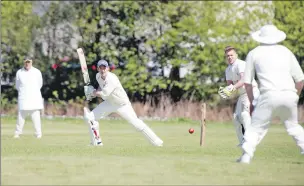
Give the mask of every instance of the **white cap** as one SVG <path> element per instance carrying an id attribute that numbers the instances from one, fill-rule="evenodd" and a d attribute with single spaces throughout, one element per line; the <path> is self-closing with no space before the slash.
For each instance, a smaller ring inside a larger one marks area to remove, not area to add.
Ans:
<path id="1" fill-rule="evenodd" d="M 97 64 L 97 67 L 103 66 L 108 67 L 108 62 L 105 60 L 99 60 Z"/>

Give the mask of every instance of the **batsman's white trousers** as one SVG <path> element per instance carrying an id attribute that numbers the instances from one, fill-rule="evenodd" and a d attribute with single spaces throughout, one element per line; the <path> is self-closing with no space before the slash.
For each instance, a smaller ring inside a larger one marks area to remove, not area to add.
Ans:
<path id="1" fill-rule="evenodd" d="M 94 113 L 94 118 L 98 120 L 107 116 L 112 113 L 116 113 L 126 120 L 136 128 L 137 130 L 142 132 L 145 136 L 152 144 L 157 146 L 161 146 L 163 142 L 150 128 L 150 127 L 143 122 L 143 121 L 138 118 L 131 104 L 121 105 L 117 105 L 113 104 L 108 101 L 103 101 L 103 102 L 99 104 L 96 108 L 92 110 L 93 115 Z"/>
<path id="2" fill-rule="evenodd" d="M 25 124 L 25 120 L 28 115 L 30 115 L 33 123 L 34 124 L 35 134 L 36 136 L 40 136 L 42 135 L 41 126 L 40 110 L 19 110 L 18 112 L 17 125 L 16 123 L 15 135 L 18 135 L 22 134 L 24 125 Z"/>
<path id="3" fill-rule="evenodd" d="M 272 118 L 278 116 L 284 124 L 288 134 L 293 137 L 293 138 L 302 151 L 304 153 L 304 130 L 302 126 L 298 124 L 298 110 L 297 106 L 299 97 L 295 92 L 289 91 L 269 91 L 260 95 L 256 106 L 252 114 L 251 123 L 245 132 L 244 139 L 245 140 L 242 146 L 243 150 L 250 156 L 253 158 L 256 147 L 258 143 L 264 136 L 263 134 L 267 132 L 270 123 Z"/>

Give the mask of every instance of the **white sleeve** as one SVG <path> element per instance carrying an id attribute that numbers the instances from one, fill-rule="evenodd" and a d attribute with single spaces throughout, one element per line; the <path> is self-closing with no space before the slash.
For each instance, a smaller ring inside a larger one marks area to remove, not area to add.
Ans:
<path id="1" fill-rule="evenodd" d="M 231 73 L 229 73 L 229 71 L 228 66 L 225 71 L 225 75 L 226 81 L 230 81 L 229 80 L 231 81 L 232 80 Z"/>
<path id="2" fill-rule="evenodd" d="M 248 84 L 252 84 L 253 78 L 254 80 L 255 71 L 254 62 L 252 57 L 252 53 L 250 51 L 246 58 L 245 68 L 244 75 L 244 83 Z"/>
<path id="3" fill-rule="evenodd" d="M 245 72 L 246 62 L 242 61 L 239 63 L 238 64 L 238 68 L 237 66 L 238 72 L 238 76 L 240 73 L 244 73 Z"/>
<path id="4" fill-rule="evenodd" d="M 291 74 L 295 82 L 299 82 L 304 80 L 304 75 L 302 70 L 300 66 L 298 61 L 297 60 L 295 56 L 292 52 L 290 52 L 291 56 Z"/>
<path id="5" fill-rule="evenodd" d="M 100 94 L 102 98 L 102 99 L 106 100 L 115 89 L 118 86 L 119 82 L 118 78 L 115 77 L 115 76 L 111 76 L 113 77 L 109 78 L 104 86 L 101 91 Z"/>
<path id="6" fill-rule="evenodd" d="M 20 82 L 19 71 L 17 71 L 16 76 L 16 88 L 18 92 L 20 87 Z"/>
<path id="7" fill-rule="evenodd" d="M 38 70 L 38 84 L 40 88 L 41 89 L 43 85 L 43 80 L 42 76 L 41 71 Z"/>
<path id="8" fill-rule="evenodd" d="M 98 82 L 99 74 L 98 72 L 95 77 L 96 77 L 96 81 Z"/>

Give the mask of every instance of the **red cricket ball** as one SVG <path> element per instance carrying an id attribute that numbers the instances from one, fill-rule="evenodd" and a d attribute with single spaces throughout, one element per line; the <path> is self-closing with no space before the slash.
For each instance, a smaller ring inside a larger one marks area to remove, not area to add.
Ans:
<path id="1" fill-rule="evenodd" d="M 194 129 L 192 128 L 190 128 L 189 131 L 190 134 L 194 133 Z"/>

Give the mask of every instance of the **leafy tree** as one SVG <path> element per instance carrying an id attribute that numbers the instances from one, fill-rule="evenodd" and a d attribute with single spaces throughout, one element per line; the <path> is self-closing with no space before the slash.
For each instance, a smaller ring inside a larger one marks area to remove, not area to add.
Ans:
<path id="1" fill-rule="evenodd" d="M 41 15 L 41 27 L 37 32 L 37 36 L 35 40 L 35 55 L 37 60 L 41 62 L 40 67 L 43 72 L 44 84 L 42 91 L 44 97 L 50 101 L 57 100 L 67 100 L 74 99 L 78 96 L 84 98 L 82 86 L 78 86 L 79 82 L 83 82 L 80 69 L 76 53 L 77 45 L 73 44 L 73 42 L 77 42 L 77 37 L 75 37 L 75 25 L 72 24 L 75 18 L 75 10 L 72 3 L 66 2 L 49 2 L 46 7 L 43 15 Z M 37 2 L 37 6 L 44 5 L 44 2 Z"/>
<path id="2" fill-rule="evenodd" d="M 261 8 L 268 10 L 272 8 L 266 4 L 257 4 L 249 3 L 235 4 L 232 2 L 207 2 L 175 2 L 165 5 L 166 12 L 163 17 L 170 21 L 171 28 L 166 30 L 161 36 L 154 40 L 149 41 L 150 45 L 155 47 L 158 59 L 164 67 L 168 63 L 172 66 L 171 75 L 167 80 L 162 78 L 162 82 L 166 83 L 169 91 L 173 92 L 182 93 L 175 98 L 179 99 L 182 96 L 187 99 L 207 100 L 211 102 L 217 103 L 218 97 L 216 93 L 220 85 L 225 82 L 223 77 L 225 68 L 223 48 L 228 45 L 232 45 L 240 49 L 239 53 L 240 57 L 245 56 L 248 51 L 254 44 L 249 37 L 249 33 L 253 25 L 260 25 L 271 20 L 271 14 L 266 14 L 260 11 L 253 11 L 248 14 L 248 10 L 254 8 L 256 9 Z M 179 69 L 183 65 L 189 64 L 190 62 L 193 67 L 192 72 L 181 79 Z M 172 91 L 171 87 L 176 89 Z"/>
<path id="3" fill-rule="evenodd" d="M 225 84 L 224 73 L 226 66 L 223 50 L 226 45 L 232 45 L 238 49 L 239 57 L 244 60 L 248 51 L 257 45 L 251 38 L 249 34 L 264 24 L 274 21 L 279 27 L 294 34 L 284 42 L 294 50 L 298 58 L 303 61 L 301 44 L 294 44 L 300 38 L 301 24 L 303 16 L 303 3 L 297 2 L 231 2 L 225 1 L 221 2 L 203 1 L 198 2 L 176 1 L 132 1 L 108 2 L 102 1 L 50 2 L 44 13 L 38 15 L 32 12 L 33 6 L 42 2 L 2 2 L 2 45 L 6 46 L 4 69 L 5 75 L 15 76 L 15 72 L 21 65 L 21 57 L 30 51 L 35 57 L 34 61 L 43 72 L 45 83 L 43 90 L 44 97 L 56 100 L 74 100 L 84 98 L 83 91 L 83 82 L 76 52 L 76 48 L 80 47 L 84 49 L 90 72 L 91 79 L 95 78 L 94 66 L 99 59 L 105 59 L 117 67 L 114 72 L 119 76 L 131 99 L 145 101 L 147 96 L 157 97 L 162 93 L 170 95 L 175 102 L 181 99 L 204 100 L 217 105 L 219 98 L 216 93 L 219 86 Z M 180 68 L 189 68 L 189 73 L 182 75 Z M 299 8 L 290 11 L 295 5 Z M 66 60 L 62 60 L 66 56 L 70 58 Z M 168 75 L 165 69 L 169 69 Z"/>
<path id="4" fill-rule="evenodd" d="M 274 23 L 278 28 L 279 29 L 285 32 L 287 36 L 286 39 L 281 43 L 284 45 L 288 48 L 294 53 L 300 64 L 303 70 L 304 66 L 304 34 L 303 36 L 304 26 L 303 24 L 304 20 L 304 2 L 302 1 L 273 1 L 275 9 Z M 302 93 L 300 101 L 302 105 L 304 101 L 303 96 L 303 91 Z"/>
<path id="5" fill-rule="evenodd" d="M 76 26 L 78 24 L 79 32 L 83 39 L 78 46 L 84 48 L 87 57 L 87 61 L 94 64 L 101 58 L 106 59 L 108 62 L 113 63 L 117 66 L 115 73 L 120 76 L 121 82 L 129 93 L 131 98 L 133 94 L 138 93 L 143 96 L 147 90 L 145 86 L 146 84 L 147 86 L 150 75 L 147 71 L 146 65 L 148 57 L 147 58 L 146 50 L 143 46 L 147 38 L 140 30 L 141 25 L 144 20 L 143 17 L 153 16 L 154 12 L 152 11 L 159 9 L 160 2 L 102 2 L 94 2 L 76 3 L 75 5 L 79 11 Z"/>
<path id="6" fill-rule="evenodd" d="M 16 73 L 23 65 L 23 58 L 28 55 L 33 55 L 32 47 L 33 41 L 35 37 L 35 30 L 40 24 L 38 16 L 32 12 L 32 2 L 5 1 L 1 1 L 1 33 L 2 33 L 1 37 L 2 59 L 1 68 L 2 78 L 4 79 L 8 78 L 10 81 L 14 82 Z M 1 101 L 8 99 L 12 103 L 16 102 L 17 91 L 11 86 L 2 86 L 2 97 Z"/>

